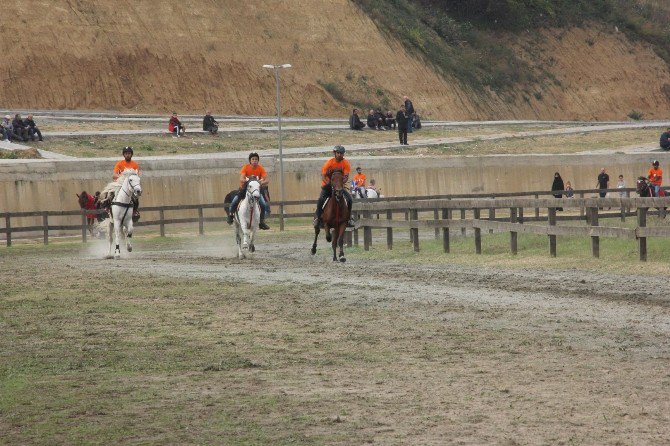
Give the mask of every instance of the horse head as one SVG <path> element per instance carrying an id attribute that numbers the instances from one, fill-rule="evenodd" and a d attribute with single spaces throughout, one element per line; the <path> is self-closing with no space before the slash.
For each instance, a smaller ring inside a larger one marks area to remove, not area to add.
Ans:
<path id="1" fill-rule="evenodd" d="M 260 200 L 261 190 L 260 192 L 261 186 L 259 180 L 255 177 L 251 177 L 247 182 L 246 192 L 247 194 L 247 198 L 252 201 Z"/>
<path id="2" fill-rule="evenodd" d="M 330 182 L 332 191 L 335 196 L 338 200 L 342 197 L 344 186 L 344 175 L 342 171 L 338 169 L 333 171 L 330 176 Z"/>
<path id="3" fill-rule="evenodd" d="M 639 196 L 651 196 L 650 191 L 650 189 L 647 178 L 641 176 L 637 178 L 636 185 L 636 190 Z"/>
<path id="4" fill-rule="evenodd" d="M 88 195 L 86 191 L 82 191 L 82 193 L 80 194 L 76 194 L 78 198 L 78 203 L 81 209 L 83 209 L 86 207 L 88 200 Z"/>
<path id="5" fill-rule="evenodd" d="M 132 193 L 133 197 L 138 197 L 142 194 L 142 190 L 140 182 L 140 178 L 136 171 L 129 174 L 127 178 L 128 186 Z"/>

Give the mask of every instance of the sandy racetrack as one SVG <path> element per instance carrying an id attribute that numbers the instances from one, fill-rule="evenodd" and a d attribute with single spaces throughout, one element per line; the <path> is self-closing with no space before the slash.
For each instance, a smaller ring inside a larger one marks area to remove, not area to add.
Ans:
<path id="1" fill-rule="evenodd" d="M 270 426 L 283 426 L 280 413 L 290 413 L 304 445 L 319 437 L 331 444 L 663 444 L 670 442 L 670 369 L 670 284 L 662 278 L 632 278 L 603 273 L 416 264 L 387 261 L 365 262 L 352 250 L 346 264 L 333 263 L 324 243 L 315 257 L 308 255 L 309 243 L 274 239 L 265 233 L 254 261 L 234 260 L 231 245 L 192 240 L 157 247 L 141 246 L 127 259 L 115 262 L 99 260 L 97 249 L 86 248 L 83 274 L 96 276 L 111 268 L 119 277 L 166 278 L 176 284 L 195 281 L 249 282 L 262 286 L 285 286 L 289 290 L 247 298 L 249 304 L 224 310 L 247 315 L 246 330 L 252 330 L 256 343 L 275 342 L 288 335 L 287 353 L 292 359 L 289 366 L 272 357 L 256 358 L 266 366 L 244 372 L 256 384 L 237 383 L 239 394 L 261 392 L 294 401 L 267 414 Z M 57 254 L 29 257 L 30 266 L 58 275 L 66 270 Z M 244 341 L 233 333 L 241 328 L 232 324 L 220 329 L 242 350 Z M 230 390 L 226 375 L 215 379 L 212 392 Z M 177 381 L 179 390 L 201 394 L 186 381 Z M 274 333 L 268 342 L 256 330 Z M 302 425 L 301 417 L 317 419 Z"/>

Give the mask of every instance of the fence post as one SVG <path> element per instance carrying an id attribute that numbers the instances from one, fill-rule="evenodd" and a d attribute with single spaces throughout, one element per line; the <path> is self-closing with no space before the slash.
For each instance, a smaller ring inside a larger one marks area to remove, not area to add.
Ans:
<path id="1" fill-rule="evenodd" d="M 48 246 L 48 212 L 44 211 L 46 212 L 43 212 L 43 236 L 44 244 Z"/>
<path id="2" fill-rule="evenodd" d="M 85 243 L 87 242 L 87 215 L 82 213 L 82 242 Z"/>
<path id="3" fill-rule="evenodd" d="M 439 229 L 436 225 L 435 230 L 435 238 L 437 241 L 440 237 L 440 227 Z M 438 209 L 434 209 L 434 220 L 438 220 L 439 218 L 439 211 Z"/>
<path id="4" fill-rule="evenodd" d="M 590 225 L 595 227 L 599 226 L 598 217 L 598 206 L 589 208 L 590 221 Z M 592 254 L 594 258 L 599 258 L 599 236 L 591 236 Z"/>
<path id="5" fill-rule="evenodd" d="M 539 218 L 539 207 L 536 207 L 535 210 L 535 217 L 538 218 Z M 538 200 L 539 198 L 539 194 L 535 194 L 535 199 Z"/>
<path id="6" fill-rule="evenodd" d="M 548 210 L 548 222 L 549 226 L 556 226 L 556 208 L 551 206 Z M 556 235 L 550 234 L 549 239 L 550 257 L 556 257 Z"/>
<path id="7" fill-rule="evenodd" d="M 647 262 L 647 237 L 638 237 L 639 255 L 640 261 Z M 638 207 L 637 212 L 637 221 L 638 227 L 642 228 L 646 227 L 647 214 L 648 208 L 642 208 Z"/>
<path id="8" fill-rule="evenodd" d="M 359 230 L 356 228 L 354 228 L 353 233 L 353 242 L 354 246 L 358 246 L 359 244 Z"/>
<path id="9" fill-rule="evenodd" d="M 387 227 L 387 249 L 392 250 L 393 244 L 393 228 L 391 227 Z M 389 209 L 386 213 L 387 220 L 392 220 L 392 211 Z"/>
<path id="10" fill-rule="evenodd" d="M 460 216 L 461 220 L 465 220 L 466 216 L 466 211 L 465 209 L 461 209 L 460 212 Z M 461 234 L 464 238 L 466 234 L 466 229 L 463 225 L 461 228 Z"/>
<path id="11" fill-rule="evenodd" d="M 492 221 L 495 219 L 496 212 L 495 208 L 489 208 L 489 220 Z M 493 229 L 489 229 L 489 233 L 491 234 L 493 233 Z M 493 199 L 495 199 L 495 197 L 490 197 Z"/>
<path id="12" fill-rule="evenodd" d="M 443 248 L 443 252 L 448 253 L 450 252 L 450 235 L 449 228 L 450 227 L 446 226 L 442 228 Z M 442 218 L 451 220 L 451 209 L 442 209 Z"/>
<path id="13" fill-rule="evenodd" d="M 199 207 L 198 209 L 199 229 L 199 235 L 204 235 L 204 212 L 202 207 Z"/>
<path id="14" fill-rule="evenodd" d="M 11 218 L 9 213 L 5 215 L 6 238 L 6 246 L 9 247 L 12 245 L 11 230 Z"/>
<path id="15" fill-rule="evenodd" d="M 585 207 L 581 206 L 580 207 L 580 217 L 582 217 L 582 219 L 585 215 Z M 579 198 L 582 199 L 584 198 L 584 193 L 582 192 L 579 193 Z"/>
<path id="16" fill-rule="evenodd" d="M 420 251 L 419 243 L 418 228 L 412 228 L 411 227 L 410 232 L 412 236 L 412 241 L 415 253 Z M 411 220 L 418 220 L 418 210 L 414 209 L 410 209 L 410 214 Z"/>
<path id="17" fill-rule="evenodd" d="M 405 211 L 405 220 L 408 221 L 410 220 L 411 209 L 410 211 L 409 209 Z M 409 232 L 409 237 L 410 243 L 413 243 L 413 231 L 410 227 Z"/>
<path id="18" fill-rule="evenodd" d="M 517 247 L 518 231 L 510 231 L 510 248 L 513 255 L 517 255 Z M 510 210 L 510 223 L 517 223 L 517 208 L 513 207 Z"/>
<path id="19" fill-rule="evenodd" d="M 285 225 L 284 218 L 284 203 L 282 200 L 279 205 L 279 215 L 280 231 L 284 231 L 284 223 Z"/>
<path id="20" fill-rule="evenodd" d="M 160 226 L 159 224 L 160 230 L 160 235 L 161 237 L 165 237 L 165 231 L 164 214 L 164 210 L 160 208 L 159 212 Z"/>
<path id="21" fill-rule="evenodd" d="M 476 254 L 481 254 L 481 228 L 474 228 Z M 479 220 L 480 218 L 480 209 L 478 208 L 474 208 L 476 209 L 473 209 L 474 216 L 474 220 Z"/>
<path id="22" fill-rule="evenodd" d="M 364 226 L 363 228 L 364 250 L 368 252 L 371 245 L 371 230 L 372 228 L 368 226 Z M 370 211 L 367 211 L 363 213 L 363 218 L 371 219 L 371 215 Z"/>

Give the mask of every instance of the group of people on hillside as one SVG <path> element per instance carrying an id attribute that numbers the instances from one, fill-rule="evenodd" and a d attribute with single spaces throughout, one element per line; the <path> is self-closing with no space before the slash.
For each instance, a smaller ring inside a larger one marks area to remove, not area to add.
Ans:
<path id="1" fill-rule="evenodd" d="M 349 119 L 349 127 L 353 130 L 363 130 L 366 126 L 371 129 L 378 130 L 386 130 L 397 129 L 399 134 L 399 141 L 401 145 L 408 145 L 407 138 L 407 133 L 412 133 L 413 129 L 421 129 L 421 121 L 419 116 L 415 110 L 412 101 L 406 96 L 404 96 L 404 101 L 394 116 L 390 110 L 385 113 L 382 112 L 381 108 L 370 110 L 367 116 L 366 124 L 363 123 L 360 117 L 358 108 L 354 108 Z"/>
<path id="2" fill-rule="evenodd" d="M 13 142 L 25 142 L 31 140 L 43 141 L 41 132 L 36 125 L 32 114 L 28 114 L 26 118 L 22 119 L 20 114 L 16 113 L 12 119 L 11 115 L 5 115 L 0 124 L 0 135 L 3 140 Z"/>

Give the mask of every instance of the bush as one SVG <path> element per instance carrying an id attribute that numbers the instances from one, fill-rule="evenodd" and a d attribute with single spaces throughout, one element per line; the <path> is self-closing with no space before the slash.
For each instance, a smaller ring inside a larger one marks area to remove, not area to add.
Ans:
<path id="1" fill-rule="evenodd" d="M 632 110 L 627 116 L 631 119 L 638 121 L 643 119 L 643 114 L 640 112 L 636 110 Z"/>

